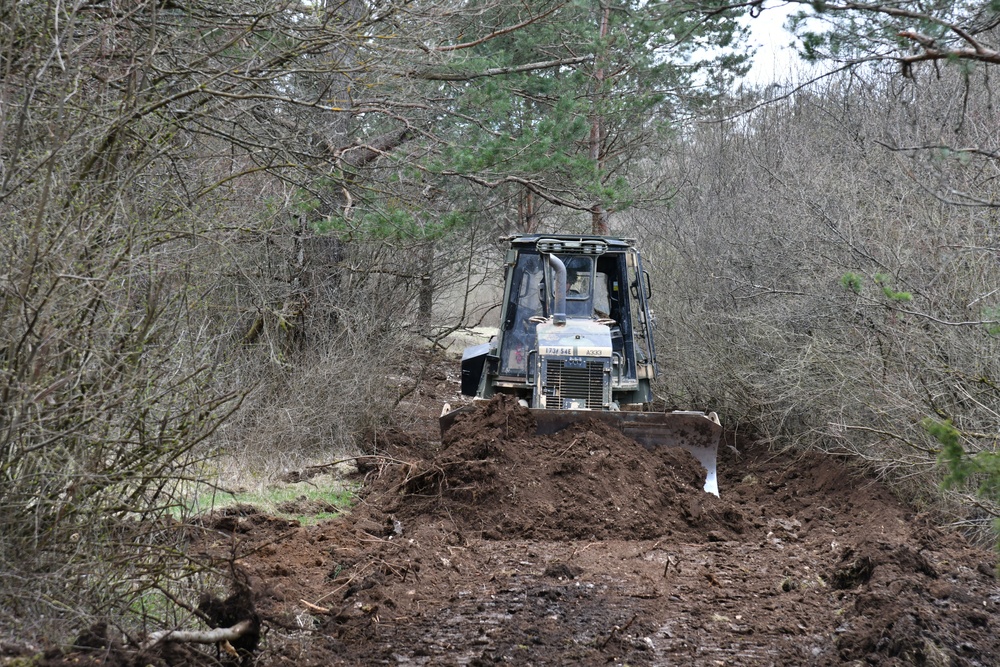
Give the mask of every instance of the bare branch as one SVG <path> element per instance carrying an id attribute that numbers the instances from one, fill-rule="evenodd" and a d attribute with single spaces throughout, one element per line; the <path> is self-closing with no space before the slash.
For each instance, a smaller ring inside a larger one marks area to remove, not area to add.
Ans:
<path id="1" fill-rule="evenodd" d="M 476 40 L 453 45 L 433 47 L 431 50 L 441 52 L 445 52 L 452 51 L 474 47 L 524 28 L 537 22 L 545 18 L 558 10 L 568 3 L 563 2 L 540 14 L 529 18 L 522 22 L 517 24 L 498 29 Z"/>
<path id="2" fill-rule="evenodd" d="M 579 64 L 592 60 L 592 56 L 580 56 L 576 57 L 529 63 L 517 66 L 492 68 L 475 72 L 437 72 L 430 70 L 408 72 L 407 76 L 417 79 L 432 81 L 467 81 L 485 77 L 498 76 L 535 71 Z"/>
<path id="3" fill-rule="evenodd" d="M 253 630 L 255 625 L 252 620 L 244 620 L 229 628 L 218 628 L 210 630 L 195 631 L 173 630 L 160 631 L 151 633 L 141 647 L 144 651 L 164 641 L 175 642 L 212 644 L 235 641 Z"/>

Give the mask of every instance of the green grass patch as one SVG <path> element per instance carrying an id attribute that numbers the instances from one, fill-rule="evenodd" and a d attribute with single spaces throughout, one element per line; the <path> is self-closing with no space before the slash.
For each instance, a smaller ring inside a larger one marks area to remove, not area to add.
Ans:
<path id="1" fill-rule="evenodd" d="M 232 493 L 218 491 L 194 495 L 190 509 L 195 514 L 223 509 L 236 504 L 252 505 L 262 512 L 272 516 L 299 521 L 305 526 L 334 518 L 344 513 L 353 502 L 357 486 L 326 474 L 307 481 L 274 485 L 255 491 L 243 491 Z"/>

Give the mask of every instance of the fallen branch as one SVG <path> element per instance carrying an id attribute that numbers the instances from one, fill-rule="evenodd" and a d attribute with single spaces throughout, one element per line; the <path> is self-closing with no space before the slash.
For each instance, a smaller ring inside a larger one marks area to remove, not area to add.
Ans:
<path id="1" fill-rule="evenodd" d="M 627 631 L 628 629 L 636 619 L 638 616 L 637 612 L 624 626 L 620 627 L 616 625 L 614 626 L 609 635 L 600 646 L 601 650 L 604 650 L 610 641 L 618 634 Z"/>
<path id="2" fill-rule="evenodd" d="M 567 452 L 575 445 L 576 445 L 579 440 L 579 438 L 575 438 L 570 444 L 557 455 L 557 458 L 560 458 Z"/>
<path id="3" fill-rule="evenodd" d="M 168 630 L 151 633 L 141 647 L 143 650 L 148 649 L 163 641 L 209 644 L 214 644 L 225 641 L 234 641 L 251 631 L 255 627 L 252 620 L 244 620 L 229 628 L 218 628 L 210 630 L 198 631 Z"/>
<path id="4" fill-rule="evenodd" d="M 315 613 L 326 614 L 331 613 L 331 609 L 314 604 L 300 598 L 300 603 L 304 605 L 306 609 Z"/>

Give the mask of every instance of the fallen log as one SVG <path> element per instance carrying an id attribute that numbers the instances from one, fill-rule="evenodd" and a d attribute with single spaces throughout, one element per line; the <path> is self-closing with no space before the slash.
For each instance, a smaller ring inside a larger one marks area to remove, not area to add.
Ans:
<path id="1" fill-rule="evenodd" d="M 197 631 L 189 630 L 167 630 L 151 633 L 141 647 L 144 651 L 164 641 L 209 644 L 215 644 L 221 642 L 231 642 L 241 637 L 254 629 L 255 623 L 251 620 L 244 620 L 228 628 L 217 628 L 210 630 Z"/>

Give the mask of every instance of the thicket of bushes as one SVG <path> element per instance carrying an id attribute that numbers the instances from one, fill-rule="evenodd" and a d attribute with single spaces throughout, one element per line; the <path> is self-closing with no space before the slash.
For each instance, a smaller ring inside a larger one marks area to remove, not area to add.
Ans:
<path id="1" fill-rule="evenodd" d="M 843 75 L 731 120 L 703 123 L 668 155 L 665 167 L 681 185 L 670 209 L 632 216 L 649 248 L 658 290 L 661 362 L 666 372 L 662 390 L 676 402 L 721 408 L 728 423 L 782 446 L 817 447 L 862 461 L 894 483 L 910 500 L 940 507 L 942 431 L 936 424 L 951 424 L 964 452 L 959 468 L 987 470 L 1000 438 L 1000 217 L 1000 191 L 994 159 L 968 147 L 995 146 L 991 79 L 982 71 L 964 73 L 955 68 L 904 79 L 894 72 L 871 69 Z M 996 478 L 973 473 L 966 484 L 951 484 L 947 498 L 953 520 L 984 528 L 997 511 Z M 975 497 L 981 482 L 987 482 L 984 496 Z"/>

